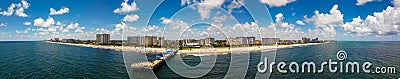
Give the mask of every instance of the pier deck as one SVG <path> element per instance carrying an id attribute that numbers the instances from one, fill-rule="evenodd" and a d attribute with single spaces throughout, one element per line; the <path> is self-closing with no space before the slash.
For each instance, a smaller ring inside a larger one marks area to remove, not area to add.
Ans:
<path id="1" fill-rule="evenodd" d="M 144 68 L 148 69 L 157 70 L 164 65 L 165 65 L 166 61 L 167 61 L 175 55 L 178 51 L 177 49 L 176 51 L 174 51 L 171 53 L 166 54 L 160 58 L 153 61 L 145 62 L 141 62 L 132 64 L 131 67 L 136 68 Z"/>

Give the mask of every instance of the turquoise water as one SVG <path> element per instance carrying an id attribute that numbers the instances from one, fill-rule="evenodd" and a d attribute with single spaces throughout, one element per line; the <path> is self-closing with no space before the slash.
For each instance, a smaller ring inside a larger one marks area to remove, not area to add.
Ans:
<path id="1" fill-rule="evenodd" d="M 129 78 L 126 72 L 123 60 L 122 53 L 110 50 L 104 50 L 82 47 L 64 45 L 54 44 L 43 42 L 0 42 L 0 78 L 8 79 L 19 78 L 28 78 L 39 79 L 48 78 L 52 79 L 57 78 L 101 78 L 105 79 L 116 78 Z"/>
<path id="2" fill-rule="evenodd" d="M 383 67 L 387 67 L 391 66 L 396 68 L 395 74 L 380 74 L 364 73 L 360 70 L 361 73 L 331 73 L 325 64 L 324 72 L 320 73 L 279 73 L 276 69 L 276 65 L 270 78 L 274 79 L 279 78 L 335 78 L 363 78 L 361 79 L 370 78 L 380 78 L 378 79 L 387 78 L 400 78 L 400 42 L 336 42 L 338 43 L 333 43 L 317 45 L 290 48 L 280 49 L 276 50 L 276 58 L 275 62 L 285 62 L 288 64 L 291 62 L 295 62 L 299 63 L 306 62 L 315 62 L 317 66 L 317 70 L 320 69 L 320 63 L 326 62 L 330 59 L 337 62 L 336 54 L 339 50 L 343 50 L 347 52 L 347 59 L 341 62 L 361 62 L 359 63 L 367 62 L 371 62 L 373 65 L 370 69 L 377 67 L 375 66 Z M 205 75 L 199 78 L 218 78 L 216 79 L 224 78 L 228 70 L 231 54 L 225 55 L 218 55 L 217 62 L 212 71 Z M 257 65 L 260 61 L 261 56 L 261 52 L 259 51 L 257 52 L 252 52 L 250 55 L 250 61 L 248 70 L 246 74 L 245 78 L 255 78 L 257 72 Z M 157 77 L 162 78 L 185 78 L 173 72 L 167 67 L 162 67 L 157 73 Z M 186 64 L 191 65 L 196 65 L 200 62 L 199 57 L 189 56 L 185 56 L 188 60 L 184 60 Z M 274 52 L 273 50 L 268 52 Z M 287 66 L 285 69 L 288 70 Z"/>
<path id="3" fill-rule="evenodd" d="M 129 78 L 128 74 L 125 69 L 123 53 L 118 51 L 97 49 L 73 46 L 54 44 L 43 42 L 0 42 L 0 78 L 34 78 L 38 79 L 47 78 L 100 78 L 104 79 L 117 78 L 119 79 L 124 78 Z M 390 66 L 396 67 L 396 74 L 382 74 L 360 73 L 330 73 L 327 68 L 323 73 L 314 74 L 310 73 L 288 73 L 286 74 L 277 72 L 275 68 L 270 78 L 400 78 L 400 42 L 339 42 L 337 43 L 333 43 L 309 46 L 299 47 L 280 49 L 276 51 L 276 62 L 307 62 L 312 61 L 317 63 L 317 69 L 319 69 L 319 63 L 331 59 L 334 61 L 338 61 L 336 57 L 336 52 L 340 50 L 345 50 L 347 53 L 347 59 L 342 62 L 350 61 L 365 62 L 367 61 L 373 64 L 373 68 L 377 66 L 385 67 Z M 200 78 L 214 78 L 219 79 L 224 77 L 230 65 L 231 54 L 217 55 L 217 62 L 211 71 Z M 257 72 L 256 65 L 260 62 L 261 54 L 263 52 L 258 51 L 250 53 L 250 58 L 249 67 L 245 76 L 245 78 L 254 78 Z M 159 70 L 155 72 L 155 76 L 162 79 L 169 78 L 185 78 L 173 72 L 168 66 L 164 66 Z M 198 56 L 192 56 L 188 55 L 183 57 L 185 63 L 191 66 L 199 64 L 200 60 Z M 125 53 L 125 57 L 132 58 L 139 58 L 144 56 L 133 52 L 131 53 Z M 128 61 L 137 62 L 146 60 L 126 60 Z M 151 74 L 141 73 L 145 76 L 152 76 Z M 153 60 L 151 56 L 148 60 Z M 240 56 L 243 54 L 234 54 Z M 154 55 L 146 55 L 150 56 Z"/>

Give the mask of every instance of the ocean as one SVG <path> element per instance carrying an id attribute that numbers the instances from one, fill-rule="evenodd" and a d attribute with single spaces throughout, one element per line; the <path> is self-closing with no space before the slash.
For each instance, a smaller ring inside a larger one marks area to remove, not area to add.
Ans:
<path id="1" fill-rule="evenodd" d="M 90 48 L 56 44 L 49 43 L 38 41 L 19 41 L 17 42 L 0 42 L 0 78 L 99 78 L 104 79 L 119 78 L 129 78 L 127 71 L 125 66 L 130 66 L 124 64 L 124 56 L 127 63 L 138 62 L 142 61 L 144 55 L 139 53 L 108 50 Z M 288 48 L 280 49 L 276 50 L 275 62 L 313 62 L 317 63 L 317 70 L 321 62 L 325 62 L 330 59 L 334 61 L 339 61 L 336 57 L 337 52 L 341 50 L 346 51 L 347 55 L 347 58 L 341 62 L 370 62 L 373 64 L 371 68 L 380 67 L 396 67 L 395 73 L 376 74 L 378 73 L 364 73 L 360 71 L 360 73 L 332 73 L 325 67 L 325 71 L 321 73 L 279 73 L 275 68 L 270 77 L 271 79 L 280 78 L 400 78 L 400 51 L 400 42 L 353 42 L 348 41 L 344 42 L 340 42 L 307 46 Z M 249 54 L 238 53 L 240 54 L 225 54 L 217 55 L 216 63 L 210 72 L 198 78 L 207 78 L 220 79 L 225 77 L 229 69 L 231 58 L 232 55 L 239 56 L 245 56 Z M 262 52 L 275 52 L 275 51 L 254 51 L 250 53 L 248 68 L 244 78 L 255 78 L 257 71 L 257 65 L 260 61 Z M 155 76 L 161 79 L 178 78 L 185 78 L 185 77 L 173 72 L 174 71 L 167 66 L 163 66 L 153 75 L 151 73 L 141 72 L 134 72 L 139 73 L 143 76 Z M 182 57 L 184 62 L 190 66 L 196 66 L 201 62 L 200 57 L 202 56 L 192 55 L 175 55 Z M 148 54 L 148 60 L 154 60 L 154 55 Z"/>

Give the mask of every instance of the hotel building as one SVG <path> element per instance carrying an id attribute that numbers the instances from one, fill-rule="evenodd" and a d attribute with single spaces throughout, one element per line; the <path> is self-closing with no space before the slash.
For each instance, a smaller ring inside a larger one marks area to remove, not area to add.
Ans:
<path id="1" fill-rule="evenodd" d="M 110 34 L 97 34 L 96 37 L 96 43 L 99 44 L 110 44 Z"/>

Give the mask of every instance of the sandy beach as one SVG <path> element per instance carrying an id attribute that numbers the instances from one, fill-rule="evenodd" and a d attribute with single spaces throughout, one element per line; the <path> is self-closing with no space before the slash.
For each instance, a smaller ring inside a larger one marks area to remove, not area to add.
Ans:
<path id="1" fill-rule="evenodd" d="M 271 46 L 259 46 L 243 47 L 236 47 L 228 48 L 230 47 L 220 48 L 194 48 L 190 50 L 180 50 L 179 49 L 178 54 L 206 54 L 213 53 L 213 52 L 217 54 L 235 53 L 248 53 L 252 51 L 265 50 L 274 50 L 282 48 L 287 48 L 296 47 L 301 46 L 299 47 L 312 45 L 325 44 L 323 43 L 308 43 L 306 44 L 299 44 L 285 45 L 281 45 L 275 46 L 277 45 Z"/>
<path id="2" fill-rule="evenodd" d="M 325 44 L 323 43 L 307 43 L 305 44 L 297 44 L 272 46 L 261 46 L 243 47 L 235 47 L 229 48 L 231 47 L 217 48 L 193 48 L 189 50 L 180 50 L 179 49 L 178 54 L 205 54 L 214 53 L 218 54 L 235 53 L 247 53 L 251 51 L 266 50 L 274 50 L 282 48 L 288 48 L 300 46 L 306 46 L 310 45 Z M 166 50 L 166 48 L 147 48 L 141 47 L 123 46 L 108 46 L 102 45 L 84 44 L 65 43 L 57 42 L 47 42 L 50 43 L 61 44 L 68 45 L 77 46 L 94 48 L 110 50 L 123 51 L 130 51 L 142 53 L 153 53 L 162 52 Z"/>

